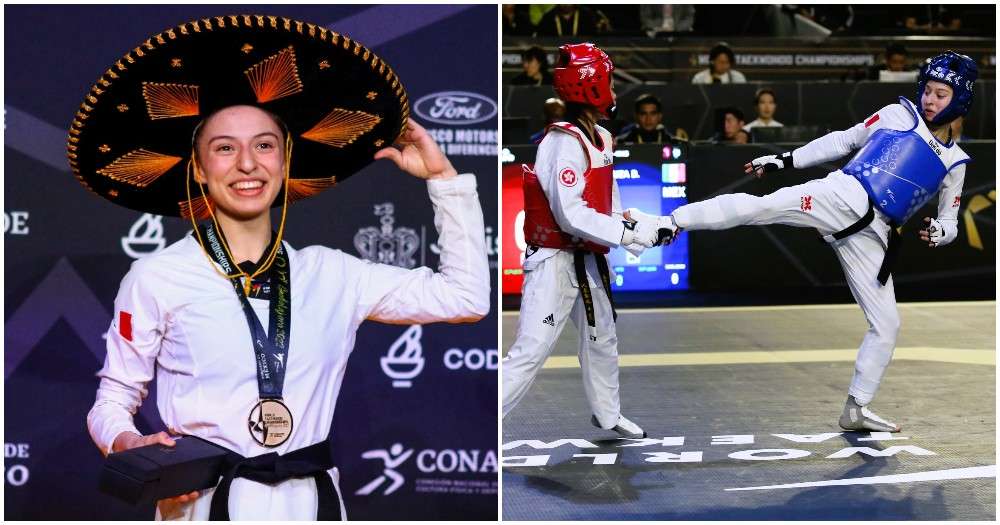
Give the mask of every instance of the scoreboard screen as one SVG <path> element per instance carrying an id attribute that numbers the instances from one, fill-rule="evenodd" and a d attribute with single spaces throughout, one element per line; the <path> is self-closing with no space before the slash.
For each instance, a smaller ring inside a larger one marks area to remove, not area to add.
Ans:
<path id="1" fill-rule="evenodd" d="M 619 187 L 623 208 L 633 207 L 650 214 L 665 215 L 687 202 L 686 191 L 686 151 L 681 147 L 670 145 L 640 145 L 625 147 L 615 151 L 614 177 Z M 689 280 L 689 264 L 687 235 L 682 235 L 670 246 L 648 249 L 637 257 L 622 248 L 614 248 L 609 255 L 610 263 L 616 275 L 612 291 L 648 291 L 687 290 Z M 522 165 L 532 166 L 537 146 L 511 146 L 502 151 L 502 219 L 503 223 L 502 256 L 502 293 L 507 294 L 520 294 L 523 281 L 522 263 L 526 246 L 523 233 L 524 216 L 522 182 Z"/>

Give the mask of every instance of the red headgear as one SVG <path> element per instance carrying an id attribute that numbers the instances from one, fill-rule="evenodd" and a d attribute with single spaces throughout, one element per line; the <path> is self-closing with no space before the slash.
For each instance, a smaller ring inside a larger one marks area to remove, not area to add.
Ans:
<path id="1" fill-rule="evenodd" d="M 611 118 L 615 108 L 615 104 L 610 84 L 614 66 L 610 59 L 602 50 L 590 43 L 568 44 L 559 47 L 559 58 L 553 70 L 553 86 L 558 96 L 566 103 L 572 102 L 594 107 L 606 118 Z"/>

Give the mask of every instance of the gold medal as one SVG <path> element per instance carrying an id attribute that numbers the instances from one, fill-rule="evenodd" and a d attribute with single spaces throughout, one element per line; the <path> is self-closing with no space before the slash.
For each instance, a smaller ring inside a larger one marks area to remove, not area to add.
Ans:
<path id="1" fill-rule="evenodd" d="M 290 410 L 280 399 L 262 399 L 252 408 L 248 421 L 248 427 L 251 435 L 258 444 L 267 447 L 276 447 L 288 440 L 293 428 L 293 420 Z"/>

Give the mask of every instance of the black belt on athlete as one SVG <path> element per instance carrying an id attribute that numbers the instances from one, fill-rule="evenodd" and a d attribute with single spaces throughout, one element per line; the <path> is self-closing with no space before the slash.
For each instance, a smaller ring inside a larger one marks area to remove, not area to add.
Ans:
<path id="1" fill-rule="evenodd" d="M 611 290 L 610 273 L 606 258 L 603 254 L 592 252 L 585 250 L 579 249 L 574 251 L 574 264 L 576 277 L 579 285 L 589 326 L 596 327 L 595 313 L 592 293 L 590 289 L 586 270 L 585 257 L 588 254 L 594 254 L 598 271 L 600 276 L 612 310 L 613 319 L 617 321 L 617 315 Z"/>
<path id="2" fill-rule="evenodd" d="M 273 452 L 249 458 L 231 451 L 225 458 L 223 464 L 223 477 L 213 494 L 209 519 L 215 521 L 226 521 L 230 519 L 228 508 L 230 487 L 233 480 L 238 477 L 252 480 L 261 483 L 272 484 L 294 478 L 311 477 L 315 479 L 318 492 L 318 510 L 316 519 L 320 521 L 341 521 L 341 513 L 339 496 L 327 471 L 333 467 L 330 441 L 327 439 L 319 443 L 281 455 Z"/>
<path id="3" fill-rule="evenodd" d="M 887 248 L 877 276 L 879 283 L 884 286 L 890 275 L 898 255 L 901 237 L 898 231 L 898 226 L 893 222 L 889 222 L 890 228 Z M 875 217 L 875 211 L 873 203 L 869 200 L 869 208 L 866 214 L 856 222 L 844 229 L 833 234 L 823 236 L 822 240 L 828 243 L 845 238 L 859 232 L 873 222 Z"/>

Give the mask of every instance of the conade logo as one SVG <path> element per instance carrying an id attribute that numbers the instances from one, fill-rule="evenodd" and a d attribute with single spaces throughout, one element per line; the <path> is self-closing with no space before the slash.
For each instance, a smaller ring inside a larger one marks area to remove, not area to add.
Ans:
<path id="1" fill-rule="evenodd" d="M 492 99 L 472 92 L 456 91 L 447 91 L 429 94 L 417 100 L 414 106 L 414 112 L 420 117 L 428 121 L 440 124 L 470 124 L 482 122 L 492 118 L 497 115 L 497 105 Z"/>

